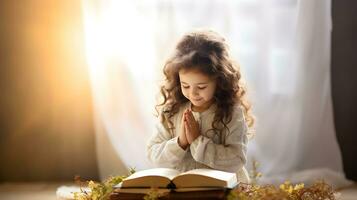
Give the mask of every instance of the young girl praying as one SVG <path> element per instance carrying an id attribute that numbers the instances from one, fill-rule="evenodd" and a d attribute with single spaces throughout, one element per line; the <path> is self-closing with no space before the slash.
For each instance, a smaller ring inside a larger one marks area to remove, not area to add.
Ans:
<path id="1" fill-rule="evenodd" d="M 147 144 L 148 159 L 159 167 L 167 167 L 176 169 L 182 172 L 199 168 L 208 168 L 236 173 L 239 181 L 244 182 L 249 182 L 249 176 L 244 166 L 247 160 L 247 149 L 248 135 L 252 134 L 254 118 L 250 113 L 250 105 L 245 98 L 246 91 L 242 84 L 241 75 L 238 65 L 234 64 L 229 54 L 225 39 L 215 32 L 211 31 L 196 31 L 184 35 L 177 45 L 174 54 L 166 62 L 164 66 L 165 83 L 161 88 L 161 93 L 163 97 L 163 102 L 157 106 L 159 121 L 154 134 Z"/>

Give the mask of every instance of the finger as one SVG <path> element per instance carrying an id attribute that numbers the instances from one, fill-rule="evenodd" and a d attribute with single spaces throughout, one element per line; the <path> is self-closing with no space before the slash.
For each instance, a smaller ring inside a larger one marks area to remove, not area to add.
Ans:
<path id="1" fill-rule="evenodd" d="M 190 110 L 188 113 L 189 116 L 193 118 L 194 118 L 193 112 Z"/>
<path id="2" fill-rule="evenodd" d="M 188 118 L 190 123 L 195 123 L 196 121 L 192 113 L 188 113 L 187 115 L 187 119 Z"/>
<path id="3" fill-rule="evenodd" d="M 191 117 L 192 116 L 192 112 L 188 111 L 187 113 L 184 114 L 188 117 Z"/>
<path id="4" fill-rule="evenodd" d="M 186 117 L 184 121 L 185 122 L 185 126 L 189 127 L 190 125 L 189 119 Z"/>
<path id="5" fill-rule="evenodd" d="M 186 121 L 190 120 L 188 113 L 185 113 L 185 120 L 188 120 Z"/>
<path id="6" fill-rule="evenodd" d="M 185 121 L 185 127 L 184 125 L 186 134 L 189 134 L 189 130 L 188 123 L 189 122 Z"/>
<path id="7" fill-rule="evenodd" d="M 193 123 L 196 123 L 191 121 L 191 120 L 189 121 L 187 121 L 187 125 L 190 130 L 196 125 Z"/>
<path id="8" fill-rule="evenodd" d="M 185 113 L 189 113 L 187 112 L 191 111 L 187 108 L 185 111 Z"/>

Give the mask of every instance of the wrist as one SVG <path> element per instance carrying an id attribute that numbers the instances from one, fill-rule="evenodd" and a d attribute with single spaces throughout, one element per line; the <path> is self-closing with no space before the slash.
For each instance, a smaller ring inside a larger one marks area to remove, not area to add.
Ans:
<path id="1" fill-rule="evenodd" d="M 185 136 L 188 138 L 187 140 L 189 144 L 190 144 L 196 140 L 201 134 L 198 132 L 189 136 Z"/>
<path id="2" fill-rule="evenodd" d="M 197 135 L 191 139 L 190 144 L 191 144 L 196 140 L 198 139 L 200 135 Z"/>
<path id="3" fill-rule="evenodd" d="M 178 140 L 178 144 L 182 149 L 186 150 L 189 144 L 187 144 L 189 143 L 183 140 L 179 137 L 178 138 L 177 142 Z"/>

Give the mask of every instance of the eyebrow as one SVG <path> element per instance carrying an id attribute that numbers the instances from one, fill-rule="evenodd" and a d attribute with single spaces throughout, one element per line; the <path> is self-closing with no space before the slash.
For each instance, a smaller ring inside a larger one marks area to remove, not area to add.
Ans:
<path id="1" fill-rule="evenodd" d="M 198 85 L 204 84 L 208 84 L 208 82 L 203 82 L 199 83 L 195 83 Z M 181 83 L 185 84 L 189 84 L 188 83 L 181 81 Z"/>

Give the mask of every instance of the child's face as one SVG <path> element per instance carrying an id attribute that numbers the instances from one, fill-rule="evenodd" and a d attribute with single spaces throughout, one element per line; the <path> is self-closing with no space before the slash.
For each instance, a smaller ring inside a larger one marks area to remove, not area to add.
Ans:
<path id="1" fill-rule="evenodd" d="M 180 70 L 179 73 L 181 88 L 183 95 L 188 99 L 189 99 L 192 104 L 197 107 L 206 107 L 210 105 L 213 101 L 213 98 L 216 87 L 216 80 L 202 73 L 197 70 Z"/>

